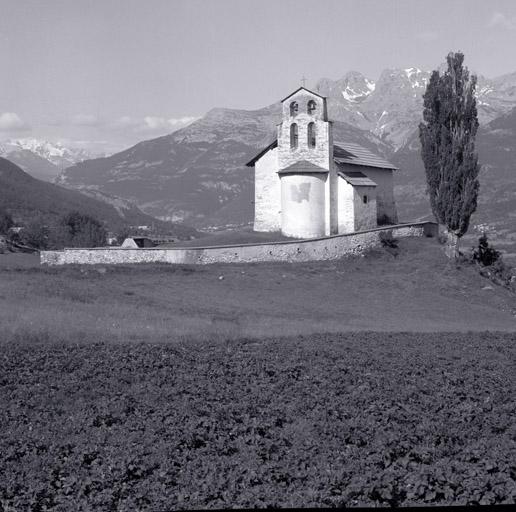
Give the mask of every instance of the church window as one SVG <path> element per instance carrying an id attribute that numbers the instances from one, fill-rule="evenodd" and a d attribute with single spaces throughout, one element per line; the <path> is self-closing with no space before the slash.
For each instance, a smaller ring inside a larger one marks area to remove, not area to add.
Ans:
<path id="1" fill-rule="evenodd" d="M 315 113 L 316 108 L 316 104 L 314 100 L 309 100 L 307 106 L 307 110 L 308 114 L 312 114 Z"/>
<path id="2" fill-rule="evenodd" d="M 290 144 L 291 148 L 297 148 L 298 146 L 298 126 L 296 123 L 292 123 L 290 127 Z"/>
<path id="3" fill-rule="evenodd" d="M 369 196 L 365 195 L 363 197 L 363 203 L 366 204 L 368 203 L 368 197 Z"/>
<path id="4" fill-rule="evenodd" d="M 290 116 L 296 116 L 298 112 L 298 103 L 295 101 L 294 101 L 290 103 Z"/>
<path id="5" fill-rule="evenodd" d="M 315 148 L 316 144 L 316 138 L 315 123 L 311 121 L 308 125 L 307 133 L 308 145 L 309 148 Z"/>

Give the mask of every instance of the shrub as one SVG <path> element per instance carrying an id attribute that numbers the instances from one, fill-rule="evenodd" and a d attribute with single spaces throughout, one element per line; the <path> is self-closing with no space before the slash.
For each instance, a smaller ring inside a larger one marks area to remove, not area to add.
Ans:
<path id="1" fill-rule="evenodd" d="M 106 241 L 107 233 L 104 227 L 100 221 L 91 216 L 76 211 L 69 213 L 62 217 L 61 221 L 57 229 L 57 239 L 59 244 L 73 247 L 96 247 L 106 245 Z"/>
<path id="2" fill-rule="evenodd" d="M 48 227 L 35 220 L 28 223 L 20 233 L 19 240 L 21 244 L 33 248 L 43 250 L 50 247 L 50 242 L 49 237 L 50 231 Z"/>
<path id="3" fill-rule="evenodd" d="M 492 265 L 501 258 L 501 253 L 489 245 L 486 233 L 484 232 L 478 241 L 478 246 L 473 249 L 473 260 L 483 265 L 484 266 L 488 266 Z"/>
<path id="4" fill-rule="evenodd" d="M 380 240 L 382 247 L 386 248 L 397 249 L 398 247 L 398 240 L 392 237 L 392 232 L 381 232 L 380 235 Z"/>
<path id="5" fill-rule="evenodd" d="M 488 278 L 496 284 L 507 287 L 513 291 L 516 287 L 514 270 L 504 262 L 501 253 L 489 245 L 487 236 L 484 232 L 479 239 L 477 248 L 473 248 L 472 257 L 473 261 L 482 267 L 480 272 L 483 276 Z"/>

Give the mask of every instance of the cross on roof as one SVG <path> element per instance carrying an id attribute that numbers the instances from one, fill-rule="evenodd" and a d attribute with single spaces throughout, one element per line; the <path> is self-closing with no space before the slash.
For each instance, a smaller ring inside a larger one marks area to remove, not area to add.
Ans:
<path id="1" fill-rule="evenodd" d="M 304 88 L 306 84 L 306 80 L 307 80 L 305 76 L 304 75 L 301 79 L 302 85 Z"/>

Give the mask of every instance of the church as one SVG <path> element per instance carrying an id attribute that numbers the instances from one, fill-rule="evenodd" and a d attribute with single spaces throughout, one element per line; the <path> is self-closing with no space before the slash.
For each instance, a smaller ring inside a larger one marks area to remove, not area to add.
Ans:
<path id="1" fill-rule="evenodd" d="M 255 203 L 254 230 L 261 232 L 281 231 L 284 236 L 299 238 L 313 238 L 371 229 L 381 225 L 397 223 L 397 215 L 393 189 L 393 172 L 397 169 L 386 160 L 357 144 L 334 139 L 332 122 L 328 120 L 326 98 L 303 87 L 301 87 L 282 100 L 282 121 L 277 127 L 277 138 L 245 165 L 254 167 L 255 187 Z"/>

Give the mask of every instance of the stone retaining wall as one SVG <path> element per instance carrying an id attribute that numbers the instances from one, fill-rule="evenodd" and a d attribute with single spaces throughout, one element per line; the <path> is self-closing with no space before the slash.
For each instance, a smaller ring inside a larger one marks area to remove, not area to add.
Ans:
<path id="1" fill-rule="evenodd" d="M 114 264 L 147 263 L 206 264 L 214 263 L 284 261 L 290 262 L 338 259 L 344 255 L 361 254 L 368 250 L 381 245 L 382 239 L 422 236 L 437 236 L 437 224 L 430 222 L 403 224 L 363 231 L 308 240 L 225 246 L 190 248 L 141 248 L 137 249 L 116 247 L 116 248 L 66 249 L 60 251 L 41 251 L 40 256 L 40 263 L 50 265 L 75 264 Z"/>

